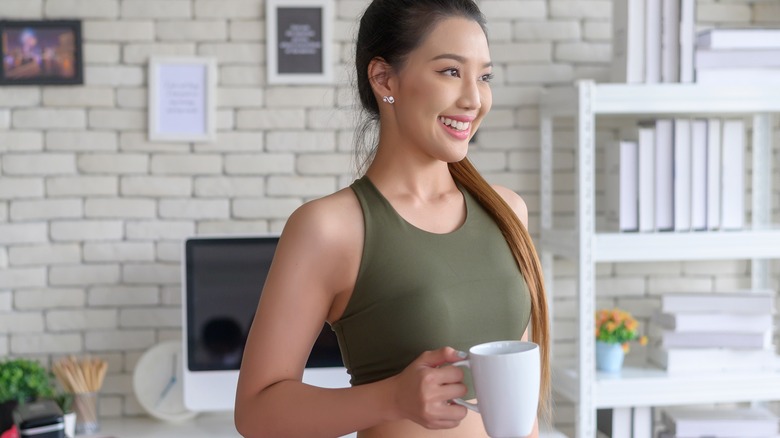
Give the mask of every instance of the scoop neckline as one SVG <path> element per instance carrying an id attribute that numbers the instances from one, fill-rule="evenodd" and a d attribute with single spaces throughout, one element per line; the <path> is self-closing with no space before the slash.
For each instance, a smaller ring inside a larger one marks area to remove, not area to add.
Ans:
<path id="1" fill-rule="evenodd" d="M 444 233 L 437 233 L 423 229 L 411 223 L 399 213 L 391 203 L 371 180 L 368 176 L 365 175 L 360 179 L 365 181 L 379 196 L 383 203 L 405 224 L 410 228 L 426 235 L 435 236 L 450 236 L 461 232 L 466 226 L 471 216 L 471 210 L 466 192 L 462 186 L 456 182 L 456 186 L 460 192 L 463 198 L 463 202 L 466 210 L 466 215 L 462 223 L 452 231 Z"/>

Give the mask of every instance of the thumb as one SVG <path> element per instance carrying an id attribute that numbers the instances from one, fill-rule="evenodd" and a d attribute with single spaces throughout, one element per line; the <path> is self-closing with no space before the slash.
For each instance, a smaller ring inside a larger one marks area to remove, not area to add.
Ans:
<path id="1" fill-rule="evenodd" d="M 435 350 L 427 351 L 420 356 L 420 364 L 425 366 L 434 367 L 438 367 L 447 363 L 453 363 L 464 359 L 468 356 L 466 352 L 459 351 L 451 347 L 445 347 Z"/>

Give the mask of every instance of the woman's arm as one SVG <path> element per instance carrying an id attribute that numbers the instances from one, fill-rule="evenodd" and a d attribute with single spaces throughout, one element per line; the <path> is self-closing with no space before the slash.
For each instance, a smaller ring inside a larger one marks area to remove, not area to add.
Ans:
<path id="1" fill-rule="evenodd" d="M 382 381 L 352 388 L 324 389 L 301 383 L 306 360 L 324 322 L 339 314 L 337 297 L 353 288 L 362 252 L 362 217 L 356 198 L 340 197 L 335 199 L 315 201 L 303 206 L 290 217 L 279 243 L 245 347 L 237 391 L 235 417 L 236 428 L 244 437 L 335 437 L 397 419 L 408 418 L 431 428 L 455 427 L 465 415 L 465 408 L 450 405 L 445 401 L 466 394 L 462 383 L 462 371 L 454 367 L 435 367 L 460 359 L 452 348 L 425 353 L 400 374 Z"/>

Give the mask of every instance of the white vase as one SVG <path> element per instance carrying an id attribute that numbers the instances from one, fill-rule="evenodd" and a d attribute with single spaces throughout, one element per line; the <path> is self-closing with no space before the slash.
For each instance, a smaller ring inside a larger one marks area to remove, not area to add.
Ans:
<path id="1" fill-rule="evenodd" d="M 64 417 L 64 422 L 65 434 L 66 438 L 74 438 L 75 436 L 76 416 L 76 412 L 71 412 L 64 414 L 63 419 Z"/>

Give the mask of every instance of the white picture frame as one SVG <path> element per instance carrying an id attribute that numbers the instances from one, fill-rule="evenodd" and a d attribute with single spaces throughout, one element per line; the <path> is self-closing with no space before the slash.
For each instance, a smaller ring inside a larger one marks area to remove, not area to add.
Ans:
<path id="1" fill-rule="evenodd" d="M 216 138 L 216 102 L 217 62 L 215 58 L 192 57 L 151 57 L 149 61 L 148 76 L 148 134 L 150 141 L 173 142 L 213 142 Z"/>
<path id="2" fill-rule="evenodd" d="M 267 78 L 269 84 L 332 84 L 334 79 L 333 53 L 334 47 L 333 41 L 334 11 L 333 0 L 266 0 Z"/>

